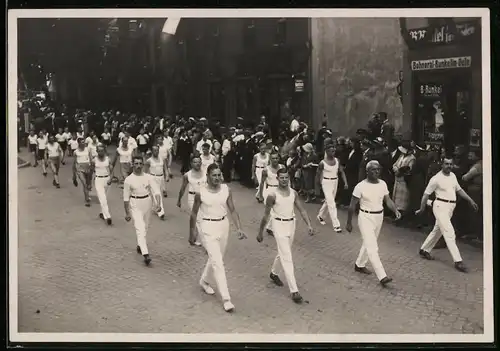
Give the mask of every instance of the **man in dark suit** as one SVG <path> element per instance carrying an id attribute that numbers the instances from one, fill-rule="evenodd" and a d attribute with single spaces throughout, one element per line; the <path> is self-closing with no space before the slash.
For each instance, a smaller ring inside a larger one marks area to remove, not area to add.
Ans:
<path id="1" fill-rule="evenodd" d="M 347 206 L 350 204 L 351 196 L 355 186 L 358 184 L 358 179 L 360 167 L 363 156 L 363 151 L 361 148 L 361 144 L 358 138 L 351 138 L 349 148 L 350 149 L 345 165 L 345 172 L 348 184 L 348 190 L 342 192 L 341 204 Z"/>

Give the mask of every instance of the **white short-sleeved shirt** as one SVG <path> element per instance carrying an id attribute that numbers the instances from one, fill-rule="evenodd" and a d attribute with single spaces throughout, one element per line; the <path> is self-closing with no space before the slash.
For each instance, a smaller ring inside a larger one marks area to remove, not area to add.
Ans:
<path id="1" fill-rule="evenodd" d="M 65 133 L 59 134 L 61 133 L 57 133 L 55 136 L 56 141 L 59 143 L 63 143 L 67 141 L 67 137 Z"/>
<path id="2" fill-rule="evenodd" d="M 131 163 L 132 161 L 132 157 L 133 151 L 130 147 L 126 149 L 126 150 L 121 147 L 120 147 L 117 150 L 118 155 L 119 153 L 119 162 L 122 163 Z"/>
<path id="3" fill-rule="evenodd" d="M 202 145 L 206 143 L 210 145 L 210 147 L 209 151 L 211 151 L 213 146 L 213 144 L 211 140 L 207 139 L 206 141 L 202 140 L 199 141 L 196 146 L 196 150 L 200 152 L 201 154 L 202 150 Z"/>
<path id="4" fill-rule="evenodd" d="M 109 133 L 103 132 L 101 135 L 102 140 L 106 140 L 104 141 L 110 140 L 111 136 L 112 135 L 108 132 Z"/>
<path id="5" fill-rule="evenodd" d="M 72 138 L 72 134 L 69 132 L 65 132 L 61 135 L 65 136 L 66 140 L 68 141 Z"/>
<path id="6" fill-rule="evenodd" d="M 387 185 L 384 181 L 379 179 L 378 183 L 371 183 L 366 180 L 364 180 L 357 184 L 353 191 L 352 196 L 359 198 L 360 202 L 360 209 L 367 211 L 374 212 L 383 211 L 383 200 L 386 195 L 389 195 L 389 191 Z"/>
<path id="7" fill-rule="evenodd" d="M 145 173 L 139 176 L 133 173 L 127 177 L 124 182 L 124 189 L 123 193 L 124 201 L 129 201 L 131 196 L 135 196 L 140 197 L 151 194 L 155 195 L 159 195 L 159 190 L 156 185 L 154 178 L 150 175 Z"/>
<path id="8" fill-rule="evenodd" d="M 41 150 L 43 150 L 45 149 L 48 142 L 46 138 L 44 137 L 40 138 L 39 136 L 37 139 L 38 148 Z"/>
<path id="9" fill-rule="evenodd" d="M 120 132 L 118 135 L 118 137 L 121 143 L 122 138 L 125 137 L 125 133 L 124 132 Z"/>
<path id="10" fill-rule="evenodd" d="M 68 143 L 70 147 L 72 150 L 76 150 L 78 147 L 78 140 L 74 139 L 70 139 Z"/>
<path id="11" fill-rule="evenodd" d="M 88 145 L 91 145 L 93 142 L 92 138 L 90 136 L 85 139 L 85 143 Z"/>
<path id="12" fill-rule="evenodd" d="M 135 139 L 133 137 L 129 136 L 128 139 L 128 147 L 131 149 L 136 149 L 137 147 L 137 143 Z M 119 148 L 121 148 L 123 144 L 121 139 L 120 137 Z"/>
<path id="13" fill-rule="evenodd" d="M 138 135 L 137 137 L 137 141 L 138 145 L 146 145 L 148 141 L 147 137 L 143 135 Z"/>
<path id="14" fill-rule="evenodd" d="M 173 146 L 173 140 L 169 135 L 168 137 L 164 137 L 163 139 L 163 143 L 169 151 L 170 150 L 171 150 Z"/>
<path id="15" fill-rule="evenodd" d="M 34 145 L 38 144 L 37 143 L 37 138 L 39 138 L 35 135 L 30 135 L 28 136 L 29 144 Z"/>
<path id="16" fill-rule="evenodd" d="M 450 201 L 456 201 L 456 192 L 462 189 L 454 173 L 451 171 L 449 175 L 445 175 L 441 170 L 440 172 L 433 176 L 430 180 L 424 192 L 425 194 L 430 195 L 435 192 L 436 199 L 437 198 Z"/>

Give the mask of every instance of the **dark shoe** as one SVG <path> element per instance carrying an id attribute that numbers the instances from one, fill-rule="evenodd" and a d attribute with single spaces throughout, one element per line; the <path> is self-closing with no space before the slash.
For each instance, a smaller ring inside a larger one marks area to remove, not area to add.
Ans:
<path id="1" fill-rule="evenodd" d="M 298 304 L 302 303 L 303 302 L 303 298 L 302 297 L 299 293 L 300 292 L 295 292 L 291 294 L 291 297 L 294 302 Z"/>
<path id="2" fill-rule="evenodd" d="M 136 249 L 137 253 L 139 254 L 143 253 L 142 252 L 140 248 L 140 246 L 137 246 Z"/>
<path id="3" fill-rule="evenodd" d="M 60 188 L 60 184 L 58 183 L 56 183 L 55 187 L 59 189 Z"/>
<path id="4" fill-rule="evenodd" d="M 281 286 L 280 287 L 284 285 L 282 281 L 281 280 L 278 275 L 271 273 L 270 274 L 270 278 L 277 286 Z"/>
<path id="5" fill-rule="evenodd" d="M 167 198 L 168 196 L 167 192 L 164 192 L 163 195 L 163 197 Z"/>
<path id="6" fill-rule="evenodd" d="M 65 165 L 65 162 L 64 161 L 60 162 L 63 164 L 61 165 Z"/>
<path id="7" fill-rule="evenodd" d="M 360 273 L 368 275 L 372 274 L 372 272 L 365 267 L 358 267 L 355 263 L 355 271 Z"/>
<path id="8" fill-rule="evenodd" d="M 88 202 L 86 203 L 85 204 L 86 207 L 90 207 L 92 205 Z"/>
<path id="9" fill-rule="evenodd" d="M 106 220 L 107 224 L 108 225 L 112 225 L 112 220 L 113 219 L 109 218 Z"/>
<path id="10" fill-rule="evenodd" d="M 47 177 L 47 172 L 43 172 L 43 176 L 46 177 Z"/>
<path id="11" fill-rule="evenodd" d="M 104 220 L 104 217 L 102 213 L 99 213 L 99 218 Z"/>
<path id="12" fill-rule="evenodd" d="M 455 262 L 454 266 L 456 267 L 454 268 L 461 272 L 466 273 L 468 272 L 466 271 L 468 271 L 466 266 L 464 265 L 462 261 L 458 262 Z"/>
<path id="13" fill-rule="evenodd" d="M 165 215 L 161 215 L 160 218 L 160 219 L 164 221 L 165 219 Z"/>
<path id="14" fill-rule="evenodd" d="M 267 234 L 271 236 L 274 236 L 274 234 L 272 230 L 268 229 L 266 229 Z"/>
<path id="15" fill-rule="evenodd" d="M 386 287 L 387 284 L 393 281 L 393 279 L 388 277 L 383 278 L 381 281 L 380 279 L 380 284 L 384 287 Z"/>
<path id="16" fill-rule="evenodd" d="M 421 249 L 420 248 L 419 255 L 423 258 L 429 260 L 434 260 L 434 257 L 428 252 Z"/>
<path id="17" fill-rule="evenodd" d="M 144 255 L 144 262 L 146 266 L 149 266 L 152 260 L 151 259 L 149 256 L 149 254 L 145 254 L 147 255 Z"/>
<path id="18" fill-rule="evenodd" d="M 57 184 L 55 180 L 54 179 L 52 183 L 54 187 L 55 186 L 57 185 Z"/>

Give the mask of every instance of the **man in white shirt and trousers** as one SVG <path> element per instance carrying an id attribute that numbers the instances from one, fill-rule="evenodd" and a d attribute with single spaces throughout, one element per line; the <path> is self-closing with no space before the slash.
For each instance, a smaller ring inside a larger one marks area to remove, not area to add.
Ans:
<path id="1" fill-rule="evenodd" d="M 145 264 L 148 266 L 151 262 L 146 239 L 148 229 L 152 210 L 157 212 L 161 211 L 160 203 L 161 199 L 160 194 L 160 189 L 157 188 L 156 183 L 152 176 L 143 172 L 144 162 L 142 156 L 134 156 L 132 160 L 133 172 L 125 179 L 123 195 L 124 199 L 125 219 L 128 223 L 132 218 L 133 220 L 137 238 L 137 252 L 143 255 Z"/>
<path id="2" fill-rule="evenodd" d="M 309 235 L 314 234 L 310 219 L 302 204 L 298 195 L 290 186 L 288 171 L 284 167 L 277 170 L 278 185 L 277 189 L 269 194 L 266 199 L 266 208 L 264 216 L 261 221 L 260 228 L 257 238 L 258 243 L 263 241 L 263 233 L 271 217 L 274 234 L 277 245 L 278 253 L 274 261 L 271 269 L 270 278 L 276 285 L 280 286 L 284 285 L 277 273 L 278 264 L 281 263 L 288 285 L 291 295 L 292 300 L 296 303 L 301 303 L 303 299 L 298 290 L 297 284 L 295 279 L 291 248 L 295 234 L 296 224 L 294 207 L 298 210 L 308 227 Z"/>
<path id="3" fill-rule="evenodd" d="M 474 211 L 478 211 L 478 206 L 460 186 L 454 173 L 451 171 L 453 164 L 452 158 L 444 158 L 442 162 L 442 170 L 431 178 L 426 188 L 422 197 L 420 209 L 416 211 L 417 215 L 424 213 L 430 194 L 435 193 L 435 199 L 431 204 L 432 210 L 436 220 L 435 225 L 421 247 L 419 253 L 421 257 L 430 260 L 434 259 L 430 253 L 442 235 L 443 236 L 449 251 L 453 259 L 455 267 L 458 271 L 467 272 L 467 268 L 463 263 L 456 241 L 455 231 L 453 226 L 451 220 L 456 204 L 456 193 L 470 204 Z"/>
<path id="4" fill-rule="evenodd" d="M 356 185 L 353 191 L 348 213 L 346 228 L 347 232 L 352 232 L 352 218 L 358 204 L 360 205 L 360 211 L 358 217 L 358 223 L 362 238 L 363 243 L 355 264 L 355 271 L 364 274 L 372 274 L 366 267 L 366 264 L 369 260 L 381 285 L 384 287 L 393 280 L 387 276 L 382 263 L 378 251 L 378 238 L 382 227 L 384 216 L 384 202 L 395 215 L 396 219 L 400 219 L 401 215 L 389 195 L 389 191 L 387 185 L 383 180 L 379 179 L 381 167 L 378 161 L 373 160 L 366 163 L 366 178 Z"/>

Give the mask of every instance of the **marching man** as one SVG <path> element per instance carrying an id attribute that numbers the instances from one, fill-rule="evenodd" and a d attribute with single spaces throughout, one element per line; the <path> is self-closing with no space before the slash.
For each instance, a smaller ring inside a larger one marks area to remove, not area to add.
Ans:
<path id="1" fill-rule="evenodd" d="M 252 179 L 257 185 L 257 190 L 256 197 L 259 193 L 259 187 L 261 183 L 262 177 L 262 173 L 269 163 L 269 155 L 267 152 L 267 146 L 265 142 L 261 142 L 259 146 L 260 152 L 254 155 L 252 165 Z"/>
<path id="2" fill-rule="evenodd" d="M 442 170 L 431 178 L 426 188 L 422 197 L 420 209 L 416 211 L 417 215 L 423 213 L 427 204 L 430 195 L 435 192 L 435 199 L 432 204 L 432 210 L 436 220 L 434 227 L 424 242 L 419 252 L 421 257 L 430 260 L 434 259 L 430 253 L 442 235 L 443 236 L 449 251 L 453 259 L 455 267 L 458 271 L 467 272 L 467 268 L 463 263 L 456 241 L 455 231 L 453 226 L 451 220 L 456 204 L 456 193 L 468 202 L 476 212 L 479 207 L 460 186 L 455 175 L 451 170 L 453 163 L 452 158 L 444 158 L 442 162 Z"/>
<path id="3" fill-rule="evenodd" d="M 262 203 L 266 200 L 269 195 L 275 192 L 279 185 L 277 174 L 277 172 L 281 169 L 286 167 L 279 163 L 279 153 L 272 153 L 270 156 L 270 164 L 263 169 L 257 197 L 257 200 Z M 272 225 L 272 221 L 270 220 L 266 228 L 267 234 L 272 235 L 273 234 Z"/>
<path id="4" fill-rule="evenodd" d="M 95 173 L 95 181 L 94 181 L 96 193 L 101 207 L 101 211 L 99 214 L 100 218 L 106 221 L 107 225 L 111 225 L 112 223 L 111 215 L 109 209 L 107 199 L 107 190 L 111 184 L 111 180 L 110 175 L 112 174 L 111 165 L 109 158 L 106 154 L 106 147 L 102 144 L 97 145 L 97 157 L 91 160 L 92 164 L 92 168 Z"/>
<path id="5" fill-rule="evenodd" d="M 341 226 L 337 216 L 337 206 L 335 201 L 338 184 L 338 174 L 343 178 L 344 189 L 348 189 L 347 179 L 342 165 L 340 165 L 339 161 L 335 156 L 335 146 L 332 142 L 325 146 L 325 157 L 319 164 L 317 172 L 317 183 L 320 183 L 324 192 L 325 200 L 317 216 L 318 221 L 323 225 L 325 225 L 324 214 L 328 208 L 328 211 L 333 225 L 334 231 L 338 233 L 342 232 Z"/>
<path id="6" fill-rule="evenodd" d="M 158 188 L 161 192 L 165 192 L 165 186 L 167 174 L 167 164 L 159 155 L 159 148 L 157 145 L 153 145 L 151 150 L 153 155 L 146 161 L 145 166 L 145 172 L 151 175 L 156 183 Z M 165 218 L 165 214 L 163 202 L 161 198 L 159 203 L 160 207 L 160 211 L 156 213 L 163 221 Z"/>
<path id="7" fill-rule="evenodd" d="M 201 172 L 201 159 L 199 155 L 195 154 L 192 158 L 191 165 L 191 169 L 183 175 L 183 182 L 180 189 L 177 204 L 178 207 L 181 208 L 181 201 L 187 187 L 188 187 L 188 205 L 190 212 L 193 207 L 195 194 L 200 192 L 200 188 L 203 186 L 206 186 L 206 173 Z M 201 242 L 199 240 L 199 220 L 196 228 L 198 232 L 196 237 L 195 246 L 201 246 Z"/>
<path id="8" fill-rule="evenodd" d="M 296 226 L 294 207 L 298 210 L 308 227 L 309 234 L 314 235 L 310 219 L 294 189 L 290 189 L 289 174 L 285 168 L 281 168 L 277 171 L 278 185 L 276 190 L 268 195 L 266 199 L 266 207 L 264 216 L 261 221 L 260 228 L 257 238 L 258 243 L 263 241 L 263 232 L 271 218 L 274 237 L 276 240 L 278 252 L 271 269 L 270 278 L 276 285 L 280 286 L 284 285 L 277 273 L 277 269 L 280 262 L 286 278 L 291 295 L 292 300 L 296 303 L 301 303 L 303 299 L 298 290 L 297 284 L 295 279 L 291 248 L 294 239 Z"/>
<path id="9" fill-rule="evenodd" d="M 123 194 L 124 199 L 125 219 L 128 223 L 132 218 L 133 220 L 137 238 L 137 252 L 143 255 L 145 264 L 148 266 L 151 262 L 146 239 L 148 229 L 152 210 L 158 211 L 162 210 L 159 205 L 161 198 L 159 189 L 157 189 L 155 181 L 152 176 L 143 172 L 143 160 L 141 156 L 134 156 L 132 160 L 133 169 L 133 173 L 128 176 L 125 180 Z"/>
<path id="10" fill-rule="evenodd" d="M 123 183 L 125 178 L 131 174 L 132 162 L 132 158 L 134 150 L 130 145 L 129 147 L 129 141 L 128 137 L 123 137 L 118 148 L 116 150 L 116 154 L 113 160 L 112 165 L 113 171 L 117 161 L 119 158 L 121 176 L 120 183 L 124 184 Z"/>
<path id="11" fill-rule="evenodd" d="M 358 204 L 360 205 L 360 211 L 358 217 L 358 223 L 363 242 L 362 246 L 355 264 L 355 271 L 365 274 L 372 274 L 366 267 L 367 260 L 369 260 L 381 285 L 384 287 L 393 280 L 387 276 L 379 256 L 377 242 L 383 222 L 384 216 L 384 209 L 383 207 L 384 201 L 390 210 L 394 212 L 397 220 L 401 215 L 389 195 L 389 191 L 387 185 L 383 180 L 379 179 L 381 167 L 378 161 L 373 160 L 366 163 L 366 179 L 357 184 L 353 191 L 351 202 L 349 207 L 346 228 L 348 232 L 352 232 L 352 218 Z"/>
<path id="12" fill-rule="evenodd" d="M 199 228 L 201 239 L 209 257 L 202 274 L 199 283 L 206 294 L 211 295 L 215 293 L 209 282 L 213 278 L 223 301 L 223 307 L 226 312 L 232 312 L 235 308 L 231 301 L 227 283 L 226 274 L 223 259 L 227 244 L 230 229 L 229 222 L 227 218 L 228 210 L 232 218 L 237 230 L 239 239 L 245 239 L 246 235 L 242 230 L 239 216 L 235 209 L 230 189 L 226 184 L 222 184 L 222 173 L 219 166 L 215 163 L 208 166 L 207 173 L 207 186 L 201 187 L 199 193 L 196 193 L 190 219 L 190 231 L 189 244 L 195 245 L 196 237 L 197 233 L 196 228 L 199 212 Z"/>

